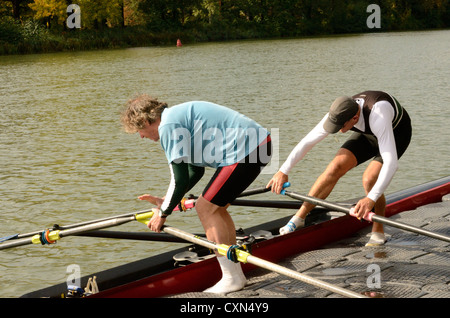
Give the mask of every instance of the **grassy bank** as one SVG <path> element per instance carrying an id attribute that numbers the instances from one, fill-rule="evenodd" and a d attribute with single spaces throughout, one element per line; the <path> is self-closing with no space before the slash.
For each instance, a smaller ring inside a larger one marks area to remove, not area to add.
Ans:
<path id="1" fill-rule="evenodd" d="M 71 29 L 52 31 L 32 19 L 22 23 L 8 17 L 0 19 L 0 55 L 26 54 L 71 51 L 76 51 L 133 47 L 163 45 L 176 45 L 177 39 L 181 39 L 183 44 L 188 43 L 215 41 L 272 37 L 273 35 L 266 31 L 249 28 L 231 28 L 224 25 L 205 26 L 185 29 L 180 31 L 153 31 L 144 26 L 138 26 L 115 28 L 104 28 L 99 30 L 89 29 Z"/>
<path id="2" fill-rule="evenodd" d="M 380 0 L 376 5 L 370 0 L 292 0 L 288 1 L 270 0 L 261 1 L 247 0 L 200 1 L 158 0 L 103 0 L 99 1 L 79 0 L 78 23 L 82 29 L 67 29 L 66 22 L 74 22 L 73 13 L 68 16 L 65 0 L 12 0 L 0 2 L 0 54 L 20 54 L 65 51 L 72 51 L 162 45 L 174 45 L 179 37 L 183 43 L 247 39 L 297 37 L 340 34 L 441 29 L 450 27 L 450 0 L 416 0 L 412 1 L 396 0 Z"/>
<path id="3" fill-rule="evenodd" d="M 0 55 L 7 55 L 91 50 L 104 49 L 111 49 L 133 47 L 175 45 L 179 38 L 183 44 L 189 43 L 246 39 L 295 37 L 347 33 L 358 33 L 367 32 L 367 30 L 334 30 L 330 32 L 316 27 L 312 33 L 310 29 L 301 31 L 277 32 L 272 29 L 255 24 L 237 25 L 232 26 L 217 21 L 214 25 L 204 25 L 193 27 L 187 27 L 179 31 L 155 31 L 143 26 L 139 26 L 111 28 L 106 27 L 100 30 L 90 29 L 80 29 L 50 30 L 44 27 L 41 23 L 31 20 L 20 22 L 8 17 L 2 17 L 0 21 Z M 375 30 L 369 32 L 376 32 L 416 30 L 423 28 L 405 28 L 407 29 Z"/>
<path id="4" fill-rule="evenodd" d="M 181 37 L 187 37 L 181 32 L 163 32 L 157 33 L 151 32 L 142 27 L 112 28 L 106 28 L 102 30 L 83 30 L 77 29 L 54 32 L 31 20 L 21 24 L 11 19 L 8 21 L 0 21 L 0 55 L 40 53 L 67 51 L 76 51 L 102 49 L 122 48 L 127 47 L 159 45 L 175 44 L 177 39 Z"/>

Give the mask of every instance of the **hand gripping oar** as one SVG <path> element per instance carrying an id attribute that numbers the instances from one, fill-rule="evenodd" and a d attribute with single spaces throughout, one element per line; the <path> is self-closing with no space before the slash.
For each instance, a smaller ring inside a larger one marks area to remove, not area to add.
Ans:
<path id="1" fill-rule="evenodd" d="M 391 220 L 388 218 L 381 216 L 379 216 L 372 212 L 368 212 L 364 217 L 364 220 L 371 222 L 376 222 L 408 231 L 427 236 L 444 241 L 450 242 L 450 237 L 442 234 L 429 231 L 424 229 L 400 222 Z M 343 212 L 352 216 L 356 216 L 353 212 L 353 208 L 348 208 L 340 205 L 328 202 L 324 200 L 290 191 L 285 191 L 285 194 L 295 199 L 305 201 L 315 205 L 318 205 L 336 211 Z"/>
<path id="2" fill-rule="evenodd" d="M 267 192 L 271 190 L 271 187 L 261 187 L 259 188 L 246 190 L 241 193 L 238 197 L 240 197 L 252 195 L 259 194 Z M 285 182 L 283 185 L 282 190 L 282 194 L 284 194 L 283 191 L 285 191 L 285 188 L 289 187 L 291 185 L 290 182 Z"/>
<path id="3" fill-rule="evenodd" d="M 359 298 L 368 298 L 361 294 L 348 290 L 308 276 L 276 264 L 254 256 L 243 250 L 236 248 L 237 247 L 224 244 L 218 244 L 201 237 L 191 234 L 170 226 L 164 226 L 163 231 L 187 241 L 197 244 L 216 251 L 220 254 L 226 257 L 231 254 L 235 255 L 235 260 L 244 263 L 249 263 L 278 273 L 301 281 L 346 297 Z"/>
<path id="4" fill-rule="evenodd" d="M 96 222 L 92 221 L 91 223 L 62 230 L 46 230 L 39 232 L 35 235 L 8 241 L 0 244 L 0 250 L 20 246 L 32 244 L 52 244 L 63 237 L 80 234 L 84 232 L 117 226 L 126 223 L 136 220 L 141 222 L 145 222 L 153 216 L 153 212 L 136 213 L 128 216 L 121 216 L 105 220 L 101 220 Z"/>

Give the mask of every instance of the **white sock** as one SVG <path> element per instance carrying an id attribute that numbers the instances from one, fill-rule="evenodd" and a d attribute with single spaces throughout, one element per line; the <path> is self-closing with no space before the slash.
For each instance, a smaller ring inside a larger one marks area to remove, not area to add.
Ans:
<path id="1" fill-rule="evenodd" d="M 386 237 L 384 233 L 374 232 L 372 232 L 370 238 L 368 242 L 365 246 L 379 246 L 384 245 L 384 244 L 386 241 Z"/>
<path id="2" fill-rule="evenodd" d="M 227 293 L 240 290 L 244 287 L 246 283 L 246 279 L 241 267 L 241 263 L 236 263 L 230 260 L 225 257 L 217 257 L 220 267 L 222 271 L 222 276 L 221 280 L 211 287 L 205 290 L 204 292 L 221 294 L 222 293 Z"/>
<path id="3" fill-rule="evenodd" d="M 279 232 L 280 232 L 281 235 L 285 235 L 286 234 L 294 231 L 298 228 L 300 228 L 304 227 L 305 223 L 305 219 L 303 219 L 295 215 L 291 218 L 291 219 L 284 227 L 280 228 Z"/>

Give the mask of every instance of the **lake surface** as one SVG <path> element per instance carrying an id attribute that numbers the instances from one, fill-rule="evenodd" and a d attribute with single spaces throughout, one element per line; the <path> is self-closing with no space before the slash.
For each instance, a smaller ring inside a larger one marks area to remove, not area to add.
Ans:
<path id="1" fill-rule="evenodd" d="M 0 57 L 0 237 L 11 234 L 42 230 L 55 224 L 64 225 L 151 208 L 149 204 L 136 199 L 144 192 L 164 196 L 170 179 L 166 160 L 159 144 L 123 132 L 119 122 L 119 112 L 126 101 L 138 93 L 148 93 L 172 105 L 191 100 L 205 100 L 224 105 L 244 113 L 273 132 L 275 155 L 270 165 L 254 183 L 253 188 L 265 185 L 301 138 L 322 118 L 335 98 L 342 95 L 352 95 L 365 90 L 384 90 L 393 94 L 408 111 L 413 121 L 413 137 L 410 147 L 400 161 L 400 167 L 387 191 L 389 193 L 450 175 L 450 127 L 450 30 L 424 32 L 384 33 L 299 39 L 244 41 L 165 47 L 137 48 L 118 50 Z M 79 264 L 83 276 L 179 247 L 179 244 L 68 237 L 51 246 L 27 246 L 0 251 L 0 297 L 16 297 L 39 288 L 66 281 L 68 265 Z M 295 167 L 290 176 L 293 190 L 306 193 L 349 134 L 336 134 L 327 138 L 315 148 Z M 230 207 L 230 212 L 237 226 L 244 228 L 294 213 L 296 211 L 245 207 Z M 344 200 L 362 196 L 361 176 L 366 165 L 356 168 L 341 179 L 328 200 Z M 167 223 L 190 232 L 201 232 L 202 228 L 194 210 L 171 216 Z M 135 222 L 117 228 L 118 230 L 145 231 L 143 224 Z M 191 192 L 199 195 L 213 171 L 209 171 Z M 256 198 L 280 199 L 269 192 Z"/>

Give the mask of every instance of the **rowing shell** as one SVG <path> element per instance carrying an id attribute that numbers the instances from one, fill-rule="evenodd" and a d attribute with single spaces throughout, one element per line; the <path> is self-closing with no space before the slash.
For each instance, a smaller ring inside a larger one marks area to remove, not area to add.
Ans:
<path id="1" fill-rule="evenodd" d="M 81 284 L 85 286 L 91 276 L 95 276 L 100 292 L 88 297 L 97 298 L 117 297 L 124 298 L 162 297 L 172 295 L 205 290 L 220 279 L 221 273 L 217 262 L 214 258 L 206 257 L 202 260 L 188 265 L 174 268 L 174 255 L 185 252 L 187 248 L 182 248 L 94 274 L 81 278 Z M 269 239 L 258 241 L 251 246 L 251 255 L 261 258 L 273 263 L 278 263 L 288 257 L 319 248 L 324 245 L 347 237 L 369 225 L 367 222 L 361 222 L 351 216 L 347 215 L 336 217 L 336 213 L 319 209 L 311 212 L 307 219 L 307 226 L 289 234 L 281 236 L 274 236 Z M 387 196 L 386 217 L 424 205 L 441 201 L 443 196 L 450 193 L 450 176 L 438 180 L 397 192 Z M 49 287 L 23 295 L 22 297 L 60 297 L 67 293 L 67 283 L 62 283 L 57 285 Z M 285 225 L 290 216 L 244 230 L 247 234 L 262 230 L 276 234 L 281 226 Z M 209 254 L 209 250 L 196 246 L 190 247 L 200 256 Z M 257 266 L 248 263 L 243 265 L 244 273 L 254 270 Z"/>

